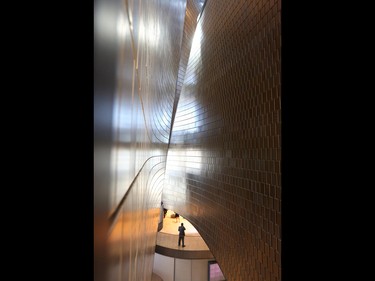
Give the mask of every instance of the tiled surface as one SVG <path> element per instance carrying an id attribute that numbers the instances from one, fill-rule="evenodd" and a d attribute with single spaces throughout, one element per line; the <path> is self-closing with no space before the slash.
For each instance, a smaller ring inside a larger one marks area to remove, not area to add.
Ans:
<path id="1" fill-rule="evenodd" d="M 160 211 L 160 198 L 162 186 L 158 179 L 163 177 L 165 164 L 163 157 L 153 157 L 148 160 L 130 189 L 126 195 L 126 201 L 122 204 L 117 218 L 110 229 L 107 241 L 108 269 L 108 280 L 150 280 L 153 266 L 153 256 L 155 251 L 156 237 L 155 232 L 158 224 Z M 133 268 L 133 264 L 138 265 Z"/>
<path id="2" fill-rule="evenodd" d="M 280 280 L 281 173 L 280 112 L 280 16 L 281 0 L 227 1 L 222 0 L 208 1 L 200 22 L 195 22 L 200 0 L 157 0 L 144 1 L 96 0 L 95 4 L 94 59 L 94 149 L 95 281 L 151 280 L 153 252 L 155 248 L 160 203 L 162 199 L 167 208 L 175 210 L 193 223 L 214 255 L 228 280 Z M 110 225 L 108 218 L 119 207 L 116 224 Z M 192 32 L 196 26 L 197 37 L 191 42 Z"/>
<path id="3" fill-rule="evenodd" d="M 188 60 L 190 55 L 191 47 L 197 23 L 197 19 L 201 10 L 203 4 L 203 0 L 191 0 L 186 2 L 186 15 L 184 23 L 181 45 L 180 61 L 179 64 L 177 82 L 175 91 L 176 91 L 172 113 L 172 127 L 174 122 L 176 110 L 178 104 L 181 91 L 185 77 L 187 64 L 188 64 Z"/>
<path id="4" fill-rule="evenodd" d="M 94 197 L 95 211 L 94 232 L 95 280 L 108 280 L 113 281 L 138 280 L 147 281 L 151 280 L 159 214 L 166 159 L 179 65 L 186 6 L 186 1 L 182 0 L 143 1 L 97 0 L 94 5 L 94 164 Z M 112 225 L 111 215 L 116 211 L 116 216 Z"/>
<path id="5" fill-rule="evenodd" d="M 201 19 L 198 23 L 194 40 L 178 105 L 167 159 L 166 180 L 163 190 L 163 201 L 167 208 L 175 210 L 193 223 L 216 258 L 227 280 L 281 280 L 280 248 L 281 206 L 281 175 L 280 170 L 281 152 L 280 135 L 281 131 L 280 110 L 280 1 L 208 1 Z"/>

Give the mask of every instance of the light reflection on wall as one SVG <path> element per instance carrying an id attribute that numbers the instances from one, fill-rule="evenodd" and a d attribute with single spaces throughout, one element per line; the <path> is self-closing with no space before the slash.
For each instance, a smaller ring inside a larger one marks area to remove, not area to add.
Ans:
<path id="1" fill-rule="evenodd" d="M 196 90 L 197 81 L 199 81 L 199 73 L 195 70 L 199 70 L 202 63 L 201 52 L 201 44 L 203 37 L 201 24 L 198 22 L 194 35 L 190 54 L 194 54 L 194 59 L 193 63 L 189 60 L 187 72 L 192 72 L 184 82 L 181 92 L 180 102 L 178 108 L 177 107 L 178 114 L 176 114 L 176 118 L 173 127 L 173 133 L 176 135 L 183 135 L 184 139 L 189 138 L 189 134 L 195 133 L 199 131 L 199 119 L 202 112 L 202 107 L 196 97 Z M 193 64 L 195 65 L 194 67 L 190 66 Z"/>
<path id="2" fill-rule="evenodd" d="M 186 71 L 186 76 L 182 88 L 174 122 L 170 146 L 168 151 L 166 171 L 165 184 L 163 191 L 163 200 L 168 208 L 172 208 L 183 214 L 185 206 L 185 202 L 189 201 L 188 180 L 192 177 L 201 175 L 202 170 L 202 163 L 203 151 L 196 147 L 190 148 L 188 144 L 194 142 L 194 136 L 201 131 L 201 119 L 203 115 L 204 109 L 197 98 L 197 84 L 200 79 L 199 74 L 196 70 L 199 70 L 202 63 L 201 54 L 201 45 L 203 38 L 201 24 L 198 22 L 193 36 L 190 55 L 194 55 L 193 60 L 189 59 Z M 183 147 L 178 146 L 183 144 Z"/>
<path id="3" fill-rule="evenodd" d="M 199 64 L 195 69 L 199 69 L 200 65 L 202 64 L 201 51 L 201 46 L 203 38 L 202 26 L 200 22 L 198 22 L 196 28 L 193 39 L 192 46 L 190 53 L 195 55 L 193 56 L 196 57 Z M 192 82 L 192 83 L 196 84 L 196 80 L 195 78 Z"/>
<path id="4" fill-rule="evenodd" d="M 174 210 L 190 221 L 199 232 L 207 244 L 228 280 L 280 280 L 280 221 L 281 185 L 280 162 L 280 48 L 280 1 L 276 1 L 269 5 L 256 5 L 256 1 L 221 1 L 208 1 L 203 13 L 198 22 L 192 48 L 189 57 L 174 121 L 167 158 L 166 179 L 162 197 L 166 208 Z"/>
<path id="5" fill-rule="evenodd" d="M 193 133 L 198 131 L 198 127 L 196 125 L 197 120 L 198 122 L 197 113 L 197 106 L 195 101 L 188 103 L 187 104 L 184 108 L 180 110 L 182 112 L 177 116 L 176 117 L 174 127 L 176 134 L 181 134 L 185 136 L 186 137 L 188 133 Z M 184 87 L 183 90 L 184 92 Z"/>
<path id="6" fill-rule="evenodd" d="M 146 32 L 146 35 L 148 46 L 153 47 L 157 47 L 159 43 L 160 33 L 160 27 L 159 23 L 155 23 L 153 24 L 149 23 L 147 27 L 145 28 Z"/>
<path id="7" fill-rule="evenodd" d="M 184 203 L 189 200 L 188 183 L 187 179 L 191 177 L 198 176 L 202 173 L 202 151 L 198 149 L 170 149 L 168 152 L 164 189 L 167 192 L 163 192 L 163 201 L 167 201 L 167 206 L 177 206 L 177 210 L 180 212 L 184 212 Z"/>
<path id="8" fill-rule="evenodd" d="M 125 38 L 127 34 L 128 26 L 126 23 L 126 19 L 123 11 L 121 10 L 120 9 L 117 21 L 117 29 L 118 37 L 121 39 Z"/>
<path id="9" fill-rule="evenodd" d="M 94 192 L 95 200 L 95 235 L 95 281 L 151 280 L 153 257 L 160 214 L 161 193 L 163 186 L 168 144 L 180 55 L 186 0 L 160 1 L 147 1 L 95 0 L 94 36 L 95 70 L 94 124 L 95 164 Z"/>
<path id="10" fill-rule="evenodd" d="M 202 159 L 202 153 L 200 150 L 192 149 L 187 149 L 185 150 L 171 150 L 168 154 L 167 166 L 166 168 L 175 174 L 179 173 L 184 174 L 188 173 L 197 175 L 201 173 Z"/>

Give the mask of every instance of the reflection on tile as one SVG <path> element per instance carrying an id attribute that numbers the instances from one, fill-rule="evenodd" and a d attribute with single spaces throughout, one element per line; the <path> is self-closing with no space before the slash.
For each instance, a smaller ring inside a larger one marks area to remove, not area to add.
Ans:
<path id="1" fill-rule="evenodd" d="M 280 280 L 281 265 L 280 232 L 281 199 L 280 142 L 281 133 L 280 56 L 280 1 L 263 1 L 259 5 L 252 1 L 231 1 L 207 1 L 205 9 L 198 23 L 175 116 L 168 153 L 162 199 L 167 208 L 176 211 L 190 221 L 196 228 L 217 260 L 225 276 L 230 280 Z"/>
<path id="2" fill-rule="evenodd" d="M 160 201 L 164 202 L 166 208 L 176 211 L 191 223 L 214 255 L 228 280 L 281 280 L 281 274 L 281 181 L 280 58 L 281 42 L 280 19 L 281 1 L 226 1 L 222 0 L 208 1 L 198 23 L 201 0 L 149 1 L 111 1 L 97 0 L 95 4 L 95 75 L 94 118 L 95 263 L 95 278 L 100 281 L 151 280 L 153 255 L 159 234 L 165 237 L 175 234 L 157 233 L 160 217 Z M 188 247 L 204 247 L 191 232 L 187 237 Z M 112 225 L 108 225 L 108 217 L 116 212 L 117 218 Z"/>

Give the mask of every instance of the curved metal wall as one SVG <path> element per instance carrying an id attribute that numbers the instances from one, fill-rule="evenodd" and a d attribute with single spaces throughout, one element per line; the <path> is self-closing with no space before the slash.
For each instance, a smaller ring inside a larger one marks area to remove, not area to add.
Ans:
<path id="1" fill-rule="evenodd" d="M 161 196 L 164 178 L 166 158 L 171 126 L 171 120 L 175 97 L 175 90 L 180 60 L 181 43 L 185 16 L 186 0 L 149 0 L 145 1 L 119 0 L 96 0 L 94 6 L 94 169 L 94 272 L 95 280 L 151 280 L 153 261 L 160 210 Z"/>
<path id="2" fill-rule="evenodd" d="M 227 280 L 281 280 L 281 236 L 280 232 L 281 220 L 281 175 L 280 171 L 281 151 L 280 136 L 281 132 L 280 65 L 281 36 L 280 25 L 281 1 L 240 1 L 208 0 L 197 26 L 173 127 L 167 160 L 166 177 L 162 198 L 166 208 L 175 210 L 190 221 L 200 233 L 218 262 Z"/>
<path id="3" fill-rule="evenodd" d="M 150 280 L 160 211 L 160 200 L 164 201 L 164 206 L 180 213 L 192 222 L 208 245 L 228 280 L 280 280 L 280 227 L 281 191 L 280 174 L 280 48 L 280 1 L 241 1 L 207 0 L 201 19 L 195 22 L 203 3 L 199 0 L 138 0 L 96 0 L 94 8 L 94 178 L 94 236 L 95 280 Z M 196 28 L 195 40 L 191 41 Z"/>

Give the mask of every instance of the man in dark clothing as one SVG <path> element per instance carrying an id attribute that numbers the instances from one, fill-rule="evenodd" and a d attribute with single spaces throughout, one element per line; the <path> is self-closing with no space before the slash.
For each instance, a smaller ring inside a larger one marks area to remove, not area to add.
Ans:
<path id="1" fill-rule="evenodd" d="M 180 227 L 179 225 L 178 232 L 179 230 L 179 235 L 178 246 L 180 246 L 182 240 L 182 247 L 185 247 L 184 240 L 185 232 L 186 228 L 184 226 L 182 222 Z"/>

